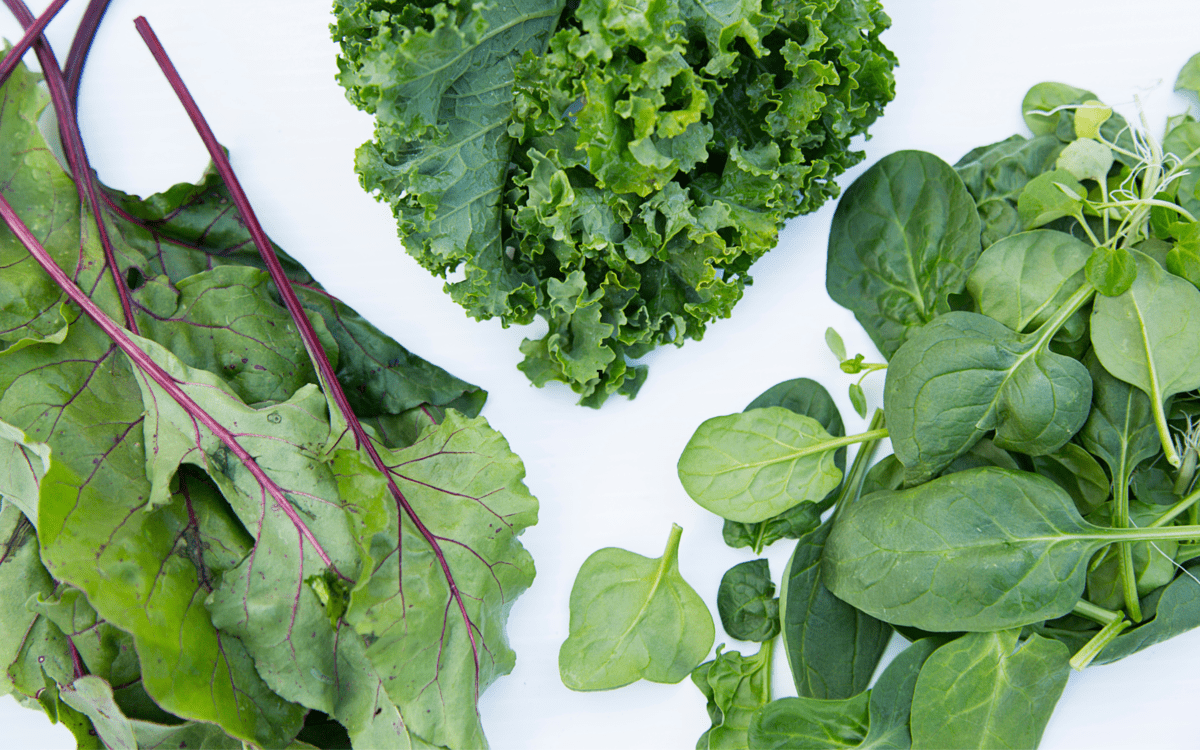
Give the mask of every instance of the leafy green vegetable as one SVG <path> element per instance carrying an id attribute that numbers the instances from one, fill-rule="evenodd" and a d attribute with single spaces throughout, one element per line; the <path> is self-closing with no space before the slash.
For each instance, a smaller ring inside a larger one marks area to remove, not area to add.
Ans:
<path id="1" fill-rule="evenodd" d="M 672 530 L 663 556 L 653 560 L 622 549 L 606 548 L 593 553 L 582 565 L 571 592 L 569 635 L 559 651 L 559 670 L 564 684 L 574 690 L 601 690 L 621 687 L 643 678 L 653 682 L 677 683 L 689 674 L 709 652 L 715 637 L 714 624 L 705 604 L 679 573 L 677 553 L 682 530 L 677 524 Z"/>
<path id="2" fill-rule="evenodd" d="M 915 330 L 949 309 L 948 296 L 961 291 L 980 251 L 980 224 L 970 195 L 954 170 L 938 158 L 925 152 L 903 151 L 887 156 L 856 179 L 839 203 L 830 232 L 827 281 L 827 290 L 834 301 L 851 310 L 885 357 L 891 357 Z M 903 248 L 900 253 L 879 252 L 879 248 Z"/>
<path id="3" fill-rule="evenodd" d="M 774 597 L 775 587 L 770 578 L 769 565 L 767 559 L 757 559 L 738 564 L 727 571 L 722 578 L 717 595 L 717 605 L 722 626 L 729 635 L 739 640 L 764 642 L 773 640 L 780 631 L 779 600 Z"/>
<path id="4" fill-rule="evenodd" d="M 356 165 L 364 186 L 392 205 L 406 249 L 433 274 L 461 273 L 446 289 L 475 319 L 498 317 L 504 325 L 529 323 L 536 314 L 550 325 L 544 338 L 524 341 L 522 369 L 535 384 L 565 381 L 592 407 L 616 393 L 635 395 L 647 369 L 629 362 L 659 345 L 701 338 L 708 322 L 728 316 L 749 280 L 748 268 L 774 244 L 785 219 L 814 210 L 838 191 L 833 179 L 863 157 L 849 148 L 850 139 L 874 121 L 892 96 L 894 58 L 878 39 L 890 22 L 875 0 L 788 0 L 772 4 L 679 0 L 625 4 L 604 0 L 545 4 L 527 0 L 489 7 L 460 0 L 439 6 L 397 5 L 383 0 L 337 0 L 333 33 L 342 49 L 338 76 L 353 103 L 376 116 L 375 140 L 359 149 Z"/>
<path id="5" fill-rule="evenodd" d="M 922 481 L 934 476 L 991 430 L 995 430 L 995 445 L 1037 455 L 1056 451 L 1076 433 L 1087 418 L 1091 397 L 1091 382 L 1086 368 L 1075 359 L 1051 352 L 1047 346 L 1059 326 L 1079 305 L 1078 293 L 1033 334 L 1019 334 L 986 316 L 963 312 L 946 312 L 914 335 L 893 357 L 883 392 L 890 434 L 896 455 L 907 468 L 909 481 Z M 966 404 L 958 395 L 973 394 Z"/>
<path id="6" fill-rule="evenodd" d="M 80 201 L 91 181 L 89 165 L 68 154 L 80 189 L 42 141 L 36 122 L 48 99 L 33 75 L 19 67 L 0 93 L 0 185 L 0 212 L 11 230 L 0 238 L 0 254 L 20 283 L 0 286 L 0 308 L 11 333 L 0 353 L 0 494 L 3 498 L 0 592 L 5 607 L 22 612 L 0 627 L 1 691 L 36 697 L 52 717 L 66 719 L 82 744 L 166 746 L 289 746 L 318 713 L 332 733 L 360 747 L 477 747 L 484 743 L 476 702 L 481 691 L 514 664 L 503 630 L 510 603 L 532 581 L 532 562 L 515 538 L 536 519 L 536 502 L 524 487 L 521 463 L 477 414 L 485 394 L 406 351 L 316 284 L 296 262 L 273 255 L 218 149 L 215 174 L 148 199 L 103 191 L 94 205 Z M 89 205 L 102 212 L 111 248 L 101 247 Z M 52 66 L 44 71 L 52 89 L 63 74 Z"/>
<path id="7" fill-rule="evenodd" d="M 970 633 L 937 649 L 925 662 L 916 681 L 911 721 L 913 750 L 955 747 L 980 747 L 1032 748 L 1037 746 L 1055 705 L 1067 682 L 1069 652 L 1063 644 L 1033 634 L 1018 646 L 1018 630 L 1005 630 L 991 633 Z"/>
<path id="8" fill-rule="evenodd" d="M 716 658 L 697 667 L 691 675 L 693 681 L 705 696 L 712 725 L 700 738 L 696 746 L 698 750 L 745 750 L 747 746 L 747 732 L 750 722 L 756 711 L 771 702 L 771 672 L 772 640 L 766 640 L 756 655 L 747 658 L 736 652 L 725 652 L 718 646 Z"/>
<path id="9" fill-rule="evenodd" d="M 821 581 L 820 561 L 832 524 L 827 522 L 799 540 L 784 572 L 781 586 L 780 609 L 786 652 L 797 691 L 801 696 L 825 699 L 841 699 L 853 697 L 867 687 L 891 637 L 891 627 L 834 596 Z"/>
<path id="10" fill-rule="evenodd" d="M 841 748 L 858 748 L 865 741 L 869 723 L 869 693 L 864 692 L 847 699 L 783 698 L 771 703 L 755 714 L 749 729 L 749 750 L 781 750 L 798 747 Z"/>

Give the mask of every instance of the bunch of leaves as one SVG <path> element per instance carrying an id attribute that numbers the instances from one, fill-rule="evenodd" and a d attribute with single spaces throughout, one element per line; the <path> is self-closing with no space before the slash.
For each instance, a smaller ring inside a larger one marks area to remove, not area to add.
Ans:
<path id="1" fill-rule="evenodd" d="M 37 22 L 19 0 L 5 0 L 28 31 L 0 66 L 0 218 L 0 413 L 0 690 L 68 725 L 83 747 L 478 747 L 485 744 L 476 699 L 515 662 L 504 632 L 507 610 L 533 578 L 533 562 L 516 537 L 536 520 L 537 502 L 523 486 L 524 466 L 478 414 L 486 394 L 409 352 L 320 287 L 301 266 L 267 241 L 222 151 L 143 18 L 137 24 L 213 155 L 215 172 L 145 199 L 106 189 L 93 178 L 75 122 L 73 86 L 107 2 L 90 2 L 64 74 L 40 31 L 63 2 L 57 2 Z M 18 64 L 32 44 L 45 79 Z"/>
<path id="2" fill-rule="evenodd" d="M 1022 106 L 1034 137 L 1019 136 L 973 151 L 954 168 L 929 153 L 901 152 L 883 158 L 848 189 L 835 214 L 829 245 L 828 286 L 831 296 L 852 310 L 889 362 L 884 365 L 848 357 L 836 332 L 826 339 L 848 374 L 885 370 L 884 405 L 864 432 L 846 438 L 813 409 L 760 408 L 707 421 L 695 433 L 678 463 L 681 482 L 695 501 L 737 525 L 777 528 L 787 519 L 807 518 L 780 587 L 779 624 L 799 697 L 752 704 L 744 695 L 723 704 L 746 729 L 739 747 L 1035 747 L 1072 669 L 1111 662 L 1200 625 L 1200 594 L 1196 408 L 1200 392 L 1200 290 L 1196 168 L 1200 166 L 1200 124 L 1187 113 L 1170 119 L 1162 141 L 1129 126 L 1086 91 L 1048 82 L 1032 88 Z M 770 612 L 763 600 L 774 588 L 765 565 L 741 564 L 727 574 L 733 614 Z M 867 691 L 866 687 L 893 630 L 914 641 Z M 1181 71 L 1176 88 L 1197 90 L 1199 54 Z M 866 471 L 871 449 L 886 436 L 895 452 Z M 835 452 L 862 443 L 846 477 L 835 463 Z M 761 548 L 760 535 L 725 534 L 731 545 Z M 731 719 L 713 712 L 714 691 L 698 676 L 716 726 Z M 755 635 L 734 617 L 725 630 Z M 820 516 L 839 481 L 831 513 Z"/>
<path id="3" fill-rule="evenodd" d="M 878 38 L 890 23 L 876 0 L 793 0 L 722 3 L 709 0 L 670 0 L 482 3 L 460 0 L 435 5 L 364 0 L 336 0 L 333 33 L 342 48 L 339 78 L 353 103 L 376 116 L 376 138 L 358 151 L 357 166 L 364 187 L 392 206 L 406 250 L 434 274 L 458 273 L 446 290 L 472 317 L 525 325 L 540 315 L 550 329 L 542 338 L 523 342 L 521 370 L 536 384 L 564 381 L 590 406 L 600 406 L 613 392 L 634 396 L 646 376 L 646 366 L 630 363 L 659 345 L 701 338 L 709 321 L 729 316 L 749 280 L 749 266 L 774 245 L 785 219 L 814 210 L 838 191 L 834 179 L 863 156 L 849 147 L 893 97 L 895 59 Z"/>

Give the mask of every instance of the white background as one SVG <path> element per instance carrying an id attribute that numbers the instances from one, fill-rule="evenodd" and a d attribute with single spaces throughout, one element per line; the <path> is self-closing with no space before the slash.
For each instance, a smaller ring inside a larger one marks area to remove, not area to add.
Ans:
<path id="1" fill-rule="evenodd" d="M 142 196 L 199 176 L 208 157 L 132 26 L 134 16 L 147 15 L 221 140 L 270 235 L 330 289 L 416 353 L 491 392 L 484 414 L 526 462 L 528 486 L 541 501 L 540 522 L 522 538 L 537 562 L 537 579 L 512 610 L 508 633 L 519 657 L 515 671 L 486 692 L 480 709 L 493 748 L 690 748 L 709 724 L 700 692 L 688 680 L 678 685 L 637 684 L 605 693 L 571 693 L 558 681 L 557 651 L 567 632 L 567 601 L 574 575 L 587 555 L 603 546 L 618 546 L 656 558 L 674 521 L 684 526 L 680 570 L 715 612 L 716 588 L 725 569 L 753 555 L 721 543 L 721 521 L 692 504 L 679 485 L 674 468 L 683 445 L 704 418 L 735 412 L 772 384 L 801 375 L 819 379 L 835 394 L 850 432 L 863 427 L 845 397 L 847 381 L 822 342 L 827 325 L 840 330 L 850 351 L 877 355 L 851 315 L 827 299 L 823 264 L 833 205 L 788 224 L 778 247 L 754 268 L 755 281 L 730 320 L 713 324 L 704 340 L 649 355 L 650 377 L 635 402 L 614 397 L 600 412 L 578 407 L 566 387 L 533 388 L 516 368 L 520 339 L 543 333 L 471 321 L 400 248 L 389 211 L 360 191 L 352 168 L 353 150 L 371 135 L 372 121 L 348 104 L 334 80 L 336 47 L 328 38 L 329 3 L 324 0 L 114 0 L 93 52 L 81 93 L 81 125 L 92 160 L 105 183 Z M 897 97 L 873 129 L 865 163 L 840 180 L 843 185 L 888 152 L 911 148 L 929 150 L 952 163 L 970 148 L 1024 132 L 1020 101 L 1031 84 L 1050 79 L 1089 89 L 1130 117 L 1139 96 L 1156 137 L 1165 118 L 1189 104 L 1171 90 L 1177 71 L 1200 46 L 1200 4 L 1192 0 L 1012 0 L 1003 3 L 954 0 L 890 0 L 885 6 L 895 23 L 883 40 L 898 55 Z M 1113 665 L 1074 674 L 1044 736 L 1042 748 L 1197 748 L 1195 696 L 1200 694 L 1200 633 L 1194 632 Z M 0 701 L 0 747 L 72 747 L 69 734 L 7 698 Z M 74 0 L 50 31 L 62 59 L 84 0 Z M 776 695 L 794 694 L 782 649 L 777 649 Z M 791 550 L 783 541 L 766 552 L 777 577 Z M 0 35 L 16 40 L 20 31 L 6 11 L 0 9 Z M 867 381 L 870 406 L 879 405 L 881 381 Z M 718 627 L 718 640 L 750 654 L 757 646 L 730 642 Z"/>

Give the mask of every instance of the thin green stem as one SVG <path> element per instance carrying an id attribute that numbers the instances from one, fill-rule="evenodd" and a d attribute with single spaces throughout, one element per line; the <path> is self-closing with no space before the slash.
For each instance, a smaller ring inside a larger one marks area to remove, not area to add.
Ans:
<path id="1" fill-rule="evenodd" d="M 1133 565 L 1132 548 L 1130 542 L 1118 542 L 1117 547 L 1119 563 L 1120 578 L 1126 610 L 1134 622 L 1140 622 L 1142 617 L 1136 583 L 1136 576 Z M 1129 499 L 1128 482 L 1120 481 L 1114 489 L 1114 509 L 1112 524 L 1114 528 L 1129 528 Z"/>
<path id="2" fill-rule="evenodd" d="M 1110 215 L 1108 210 L 1102 212 L 1103 228 L 1106 244 L 1110 239 Z M 1109 199 L 1107 184 L 1107 177 L 1099 181 L 1100 188 L 1103 202 L 1107 203 Z"/>
<path id="3" fill-rule="evenodd" d="M 1083 670 L 1098 656 L 1103 649 L 1117 637 L 1120 633 L 1131 625 L 1129 621 L 1122 618 L 1108 623 L 1070 659 L 1070 666 L 1077 671 Z"/>
<path id="4" fill-rule="evenodd" d="M 1192 214 L 1182 207 L 1174 203 L 1158 199 L 1143 199 L 1123 201 L 1108 201 L 1106 198 L 1102 203 L 1091 204 L 1093 208 L 1098 209 L 1118 208 L 1128 206 L 1157 206 L 1173 210 L 1185 217 L 1190 222 L 1196 221 Z"/>
<path id="5" fill-rule="evenodd" d="M 1079 223 L 1092 242 L 1095 247 L 1099 247 L 1104 244 L 1098 239 L 1092 231 L 1083 213 L 1082 208 L 1080 208 L 1073 216 Z"/>
<path id="6" fill-rule="evenodd" d="M 1074 613 L 1103 625 L 1123 619 L 1122 613 L 1100 607 L 1084 599 L 1080 599 L 1075 605 L 1073 609 Z"/>
<path id="7" fill-rule="evenodd" d="M 1152 523 L 1142 528 L 1161 528 L 1172 522 L 1176 518 L 1184 512 L 1195 506 L 1200 499 L 1200 489 L 1186 496 L 1174 505 Z"/>
<path id="8" fill-rule="evenodd" d="M 874 455 L 877 450 L 882 439 L 888 435 L 885 426 L 885 416 L 882 409 L 876 409 L 869 424 L 868 432 L 862 434 L 876 434 L 877 436 L 863 443 L 856 455 L 846 476 L 841 492 L 835 502 L 834 518 L 841 514 L 845 506 L 857 498 Z"/>

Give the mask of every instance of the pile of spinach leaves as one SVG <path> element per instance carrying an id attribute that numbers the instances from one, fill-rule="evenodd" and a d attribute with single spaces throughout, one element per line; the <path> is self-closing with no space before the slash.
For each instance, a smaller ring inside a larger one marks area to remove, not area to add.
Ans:
<path id="1" fill-rule="evenodd" d="M 893 97 L 895 59 L 878 38 L 891 23 L 876 0 L 797 0 L 726 2 L 710 0 L 602 0 L 416 3 L 387 0 L 336 0 L 333 33 L 342 48 L 339 79 L 353 103 L 376 117 L 375 139 L 358 150 L 356 166 L 364 186 L 392 206 L 406 250 L 423 266 L 437 275 L 458 274 L 445 288 L 470 316 L 512 325 L 543 318 L 549 331 L 523 343 L 521 369 L 536 385 L 562 380 L 594 408 L 616 392 L 633 398 L 646 376 L 646 366 L 632 363 L 659 345 L 701 338 L 709 321 L 728 317 L 749 282 L 750 265 L 774 245 L 785 219 L 816 209 L 839 191 L 833 180 L 864 156 L 849 148 L 851 137 L 863 133 Z"/>
<path id="2" fill-rule="evenodd" d="M 211 174 L 144 199 L 107 189 L 92 175 L 74 117 L 75 86 L 107 0 L 91 0 L 63 70 L 40 32 L 64 2 L 35 19 L 21 0 L 4 0 L 28 31 L 0 64 L 0 462 L 0 696 L 9 694 L 70 728 L 81 747 L 479 747 L 485 744 L 476 703 L 483 689 L 514 666 L 504 627 L 513 600 L 533 581 L 533 562 L 517 536 L 536 521 L 538 505 L 523 484 L 524 465 L 481 417 L 485 393 L 412 354 L 327 292 L 264 235 L 216 140 L 177 79 L 172 79 L 215 161 Z M 138 27 L 170 79 L 176 74 L 143 18 Z M 45 73 L 34 75 L 18 61 L 32 46 Z"/>
<path id="3" fill-rule="evenodd" d="M 1169 119 L 1162 141 L 1130 125 L 1087 91 L 1047 82 L 1029 90 L 1021 109 L 1032 133 L 972 150 L 954 166 L 916 150 L 890 154 L 866 172 L 845 192 L 832 222 L 827 279 L 830 296 L 853 311 L 888 362 L 872 364 L 847 356 L 836 332 L 826 337 L 847 374 L 885 372 L 884 403 L 864 432 L 847 437 L 833 401 L 821 386 L 804 378 L 777 385 L 741 413 L 708 420 L 697 430 L 679 460 L 679 478 L 695 502 L 725 518 L 725 542 L 756 551 L 784 537 L 798 540 L 777 590 L 764 559 L 742 563 L 728 571 L 717 596 L 721 619 L 730 636 L 764 644 L 755 657 L 724 650 L 692 674 L 708 702 L 713 723 L 697 747 L 799 748 L 814 747 L 1036 747 L 1071 670 L 1115 661 L 1200 625 L 1200 490 L 1196 483 L 1200 428 L 1200 123 L 1188 113 Z M 771 700 L 768 649 L 781 636 L 799 697 Z M 912 643 L 870 683 L 893 631 Z M 1200 92 L 1199 54 L 1179 74 L 1176 89 Z M 870 467 L 872 452 L 886 437 L 895 452 Z M 867 413 L 860 379 L 850 387 L 856 411 Z M 848 471 L 841 453 L 854 443 L 861 445 Z"/>

